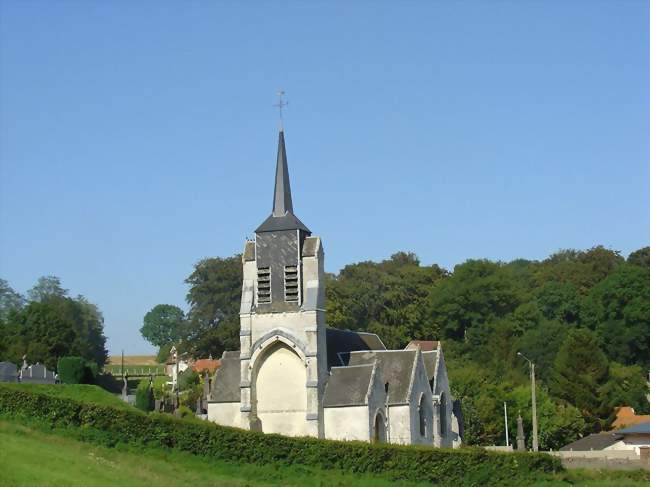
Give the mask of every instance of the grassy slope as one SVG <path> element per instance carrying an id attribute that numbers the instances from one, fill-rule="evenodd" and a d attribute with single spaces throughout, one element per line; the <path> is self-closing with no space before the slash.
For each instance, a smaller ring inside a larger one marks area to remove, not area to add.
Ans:
<path id="1" fill-rule="evenodd" d="M 12 422 L 0 421 L 0 469 L 3 486 L 107 486 L 111 485 L 128 486 L 169 486 L 176 485 L 209 486 L 238 486 L 289 485 L 312 486 L 324 485 L 357 486 L 413 486 L 419 484 L 407 483 L 394 483 L 376 477 L 360 476 L 316 469 L 242 465 L 213 460 L 180 452 L 151 449 L 108 448 L 80 442 L 73 439 L 39 431 Z"/>
<path id="2" fill-rule="evenodd" d="M 74 384 L 76 385 L 63 384 L 49 385 L 45 384 L 13 383 L 3 383 L 3 387 L 13 388 L 26 391 L 44 394 L 49 396 L 66 398 L 84 402 L 94 403 L 121 409 L 127 409 L 132 410 L 136 409 L 124 402 L 117 396 L 106 391 L 98 386 L 92 385 Z"/>

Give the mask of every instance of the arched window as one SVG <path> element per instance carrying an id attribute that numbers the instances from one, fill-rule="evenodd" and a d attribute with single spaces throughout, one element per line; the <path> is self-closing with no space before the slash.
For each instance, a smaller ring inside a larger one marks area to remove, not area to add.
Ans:
<path id="1" fill-rule="evenodd" d="M 447 410 L 446 397 L 443 392 L 440 397 L 440 409 L 439 407 L 440 415 L 440 419 L 439 417 L 440 424 L 441 436 L 444 437 L 446 436 L 447 426 Z"/>
<path id="2" fill-rule="evenodd" d="M 427 425 L 426 416 L 426 412 L 427 410 L 425 402 L 425 395 L 422 393 L 418 408 L 419 414 L 419 427 L 421 436 L 426 436 Z"/>
<path id="3" fill-rule="evenodd" d="M 378 411 L 375 416 L 374 429 L 374 442 L 386 442 L 386 432 L 385 425 L 382 413 Z"/>

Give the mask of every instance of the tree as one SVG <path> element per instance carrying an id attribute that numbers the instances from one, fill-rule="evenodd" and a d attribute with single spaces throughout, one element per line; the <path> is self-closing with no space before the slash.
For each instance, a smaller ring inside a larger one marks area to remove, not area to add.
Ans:
<path id="1" fill-rule="evenodd" d="M 0 323 L 6 320 L 10 312 L 19 310 L 25 305 L 25 299 L 20 294 L 13 290 L 7 281 L 3 279 L 0 279 Z"/>
<path id="2" fill-rule="evenodd" d="M 224 350 L 235 350 L 239 348 L 239 311 L 241 299 L 242 267 L 240 254 L 227 258 L 207 258 L 200 261 L 196 264 L 193 272 L 185 281 L 190 287 L 186 299 L 190 306 L 187 337 L 180 347 L 183 351 L 188 351 L 197 356 L 220 356 Z"/>
<path id="3" fill-rule="evenodd" d="M 428 312 L 430 319 L 440 330 L 443 337 L 458 340 L 463 339 L 466 331 L 480 324 L 484 324 L 507 315 L 515 310 L 523 301 L 523 293 L 509 272 L 505 271 L 501 264 L 483 260 L 470 260 L 455 267 L 453 274 L 450 278 L 438 281 L 431 289 L 428 305 Z"/>
<path id="4" fill-rule="evenodd" d="M 650 270 L 650 245 L 637 250 L 631 253 L 628 257 L 627 261 L 629 264 L 641 267 L 647 270 Z"/>
<path id="5" fill-rule="evenodd" d="M 369 331 L 379 333 L 387 346 L 396 348 L 403 347 L 411 338 L 426 339 L 438 338 L 438 332 L 426 321 L 425 304 L 429 290 L 433 283 L 442 278 L 447 273 L 437 265 L 421 266 L 417 257 L 414 253 L 398 252 L 382 262 L 363 262 L 346 266 L 337 276 L 328 276 L 326 288 L 328 324 L 334 328 Z"/>
<path id="6" fill-rule="evenodd" d="M 609 412 L 603 401 L 600 389 L 609 378 L 609 364 L 605 355 L 599 347 L 596 335 L 591 331 L 584 329 L 575 329 L 569 333 L 558 353 L 554 363 L 550 385 L 550 389 L 554 396 L 576 406 L 581 413 L 589 431 L 600 431 L 605 423 L 603 419 Z"/>
<path id="7" fill-rule="evenodd" d="M 58 277 L 49 275 L 51 276 L 43 276 L 39 278 L 35 286 L 28 291 L 28 297 L 29 301 L 41 302 L 49 298 L 59 298 L 66 297 L 68 293 L 68 290 L 61 287 L 61 282 Z"/>
<path id="8" fill-rule="evenodd" d="M 606 348 L 611 358 L 624 364 L 650 365 L 650 272 L 642 267 L 625 264 L 595 286 L 584 301 L 581 313 L 585 325 L 596 331 L 607 346 Z"/>
<path id="9" fill-rule="evenodd" d="M 66 297 L 50 297 L 42 302 L 34 301 L 18 312 L 12 313 L 6 327 L 5 333 L 10 345 L 5 354 L 9 360 L 20 364 L 25 353 L 31 362 L 40 362 L 51 368 L 55 368 L 59 357 L 68 356 L 80 356 L 86 360 L 95 362 L 98 366 L 103 366 L 107 358 L 105 343 L 106 339 L 103 333 L 103 323 L 95 311 L 91 311 L 90 303 Z"/>
<path id="10" fill-rule="evenodd" d="M 167 304 L 159 304 L 146 313 L 143 320 L 143 325 L 140 329 L 142 336 L 152 344 L 158 347 L 164 347 L 177 342 L 186 336 L 185 323 L 185 314 L 179 307 Z"/>

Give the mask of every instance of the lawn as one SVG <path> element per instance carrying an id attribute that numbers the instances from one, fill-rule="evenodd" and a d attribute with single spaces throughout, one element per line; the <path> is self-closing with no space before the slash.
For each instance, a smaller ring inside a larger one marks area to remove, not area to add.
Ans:
<path id="1" fill-rule="evenodd" d="M 81 442 L 74 439 L 33 429 L 16 423 L 0 420 L 0 474 L 2 487 L 25 486 L 152 486 L 190 485 L 195 486 L 272 486 L 289 485 L 312 486 L 330 485 L 347 486 L 414 486 L 423 484 L 392 482 L 381 478 L 348 474 L 302 467 L 253 466 L 219 461 L 171 450 L 132 448 L 126 447 L 108 448 Z"/>
<path id="2" fill-rule="evenodd" d="M 71 399 L 82 402 L 93 403 L 120 409 L 125 409 L 134 410 L 134 408 L 121 400 L 117 395 L 108 392 L 98 386 L 81 384 L 58 384 L 54 385 L 42 384 L 18 383 L 2 383 L 3 387 L 43 394 L 50 396 Z"/>

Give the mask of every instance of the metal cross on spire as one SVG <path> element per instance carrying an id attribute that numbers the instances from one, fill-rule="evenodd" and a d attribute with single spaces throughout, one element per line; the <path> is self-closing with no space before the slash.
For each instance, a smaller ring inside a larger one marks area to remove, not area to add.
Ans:
<path id="1" fill-rule="evenodd" d="M 283 131 L 283 108 L 288 105 L 288 101 L 284 101 L 282 97 L 286 94 L 283 90 L 279 90 L 277 93 L 278 99 L 278 103 L 274 104 L 273 106 L 277 107 L 279 111 L 279 116 L 280 130 Z"/>

